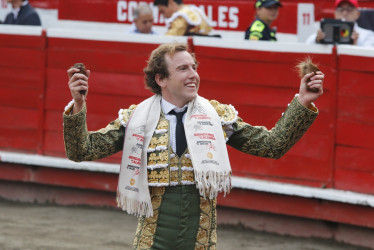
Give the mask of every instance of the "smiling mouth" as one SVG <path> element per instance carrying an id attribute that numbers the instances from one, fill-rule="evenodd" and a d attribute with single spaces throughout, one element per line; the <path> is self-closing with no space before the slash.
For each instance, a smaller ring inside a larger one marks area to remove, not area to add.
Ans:
<path id="1" fill-rule="evenodd" d="M 188 83 L 184 86 L 189 87 L 195 87 L 198 85 L 195 83 Z"/>

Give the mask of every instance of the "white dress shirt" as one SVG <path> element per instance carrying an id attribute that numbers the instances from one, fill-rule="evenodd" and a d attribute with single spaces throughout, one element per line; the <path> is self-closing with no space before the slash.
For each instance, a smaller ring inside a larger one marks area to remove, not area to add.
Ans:
<path id="1" fill-rule="evenodd" d="M 168 102 L 163 98 L 162 98 L 161 102 L 161 106 L 163 113 L 164 111 L 165 117 L 168 121 L 169 119 L 170 125 L 170 145 L 173 151 L 176 152 L 176 135 L 175 131 L 176 129 L 177 119 L 175 115 L 171 114 L 168 113 L 172 110 L 173 110 L 177 113 L 182 112 L 187 108 L 188 104 L 181 108 L 179 108 L 176 106 Z M 184 114 L 182 121 L 184 124 L 185 116 L 186 114 Z"/>
<path id="2" fill-rule="evenodd" d="M 163 98 L 161 100 L 161 107 L 166 119 L 169 120 L 170 124 L 170 145 L 173 151 L 176 152 L 176 135 L 175 131 L 176 129 L 177 119 L 175 115 L 171 114 L 168 113 L 172 110 L 173 110 L 177 113 L 182 112 L 188 107 L 188 104 L 181 108 L 179 108 L 176 106 L 168 102 Z M 228 125 L 224 126 L 224 129 L 228 138 L 232 135 L 233 131 L 233 129 L 232 125 Z M 184 123 L 185 118 L 186 114 L 183 115 L 182 122 Z"/>
<path id="3" fill-rule="evenodd" d="M 16 20 L 18 16 L 20 9 L 20 7 L 12 9 L 12 12 L 14 16 L 15 21 Z M 28 4 L 28 1 L 24 1 L 22 4 L 22 6 L 24 6 Z"/>

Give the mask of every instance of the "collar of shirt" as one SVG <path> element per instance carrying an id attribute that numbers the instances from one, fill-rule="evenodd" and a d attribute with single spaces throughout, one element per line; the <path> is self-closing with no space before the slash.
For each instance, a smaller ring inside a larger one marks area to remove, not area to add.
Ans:
<path id="1" fill-rule="evenodd" d="M 176 137 L 175 132 L 177 120 L 175 115 L 169 114 L 168 114 L 171 110 L 175 110 L 175 112 L 180 112 L 184 111 L 185 108 L 187 108 L 188 104 L 181 108 L 179 108 L 162 98 L 161 101 L 161 107 L 166 119 L 169 120 L 170 125 L 169 130 L 170 128 L 170 145 L 173 151 L 176 152 Z M 184 123 L 185 114 L 183 117 L 183 121 Z"/>
<path id="2" fill-rule="evenodd" d="M 14 16 L 14 19 L 17 19 L 19 12 L 21 8 L 22 7 L 28 4 L 28 1 L 24 1 L 22 4 L 22 6 L 17 8 L 12 9 L 12 12 Z"/>
<path id="3" fill-rule="evenodd" d="M 162 110 L 163 111 L 165 115 L 169 115 L 168 113 L 172 110 L 173 110 L 178 113 L 184 111 L 186 107 L 187 109 L 188 104 L 187 104 L 181 108 L 178 108 L 178 107 L 174 105 L 162 98 L 161 102 L 161 106 Z"/>
<path id="4" fill-rule="evenodd" d="M 177 120 L 176 121 L 176 116 L 171 114 L 167 114 L 172 110 L 175 109 L 175 112 L 180 112 L 184 111 L 185 108 L 187 108 L 188 104 L 181 108 L 179 108 L 176 106 L 168 102 L 162 98 L 161 101 L 161 107 L 166 119 L 169 120 L 170 126 L 170 145 L 175 153 L 176 151 L 176 141 L 175 132 Z M 228 138 L 233 134 L 233 126 L 231 125 L 225 125 L 223 128 L 225 131 Z M 183 121 L 184 122 L 185 115 L 184 114 Z"/>

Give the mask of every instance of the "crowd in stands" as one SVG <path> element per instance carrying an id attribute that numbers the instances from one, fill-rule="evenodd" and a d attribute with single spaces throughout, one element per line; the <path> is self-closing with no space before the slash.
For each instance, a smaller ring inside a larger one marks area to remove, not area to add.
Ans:
<path id="1" fill-rule="evenodd" d="M 154 0 L 153 5 L 157 7 L 160 14 L 164 15 L 167 32 L 164 35 L 181 36 L 210 36 L 221 37 L 218 35 L 213 35 L 213 26 L 211 21 L 201 9 L 193 5 L 185 5 L 182 0 Z M 350 35 L 351 35 L 352 44 L 365 47 L 374 47 L 374 30 L 374 24 L 370 22 L 370 18 L 374 19 L 374 15 L 369 15 L 366 9 L 362 12 L 359 8 L 358 0 L 335 0 L 335 7 L 334 18 L 340 20 L 348 21 L 354 23 L 353 30 Z M 280 0 L 255 0 L 255 17 L 243 35 L 245 40 L 277 41 L 276 32 L 276 28 L 271 25 L 277 19 L 281 7 L 283 6 Z M 2 22 L 2 24 L 28 25 L 41 26 L 41 20 L 38 14 L 27 0 L 6 0 L 12 7 L 12 11 L 8 13 Z M 134 21 L 127 33 L 159 34 L 152 29 L 154 20 L 152 8 L 147 4 L 141 3 L 133 10 L 133 17 Z M 316 34 L 312 34 L 306 42 L 307 44 L 320 43 L 325 37 L 325 32 L 319 28 Z M 365 19 L 360 17 L 361 13 L 364 13 Z"/>

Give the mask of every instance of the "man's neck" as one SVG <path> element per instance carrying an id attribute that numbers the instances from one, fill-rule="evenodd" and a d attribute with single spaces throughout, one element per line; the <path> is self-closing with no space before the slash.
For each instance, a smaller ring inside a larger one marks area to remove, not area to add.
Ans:
<path id="1" fill-rule="evenodd" d="M 267 20 L 265 19 L 261 19 L 265 24 L 269 26 L 270 29 L 271 27 L 272 21 Z"/>

